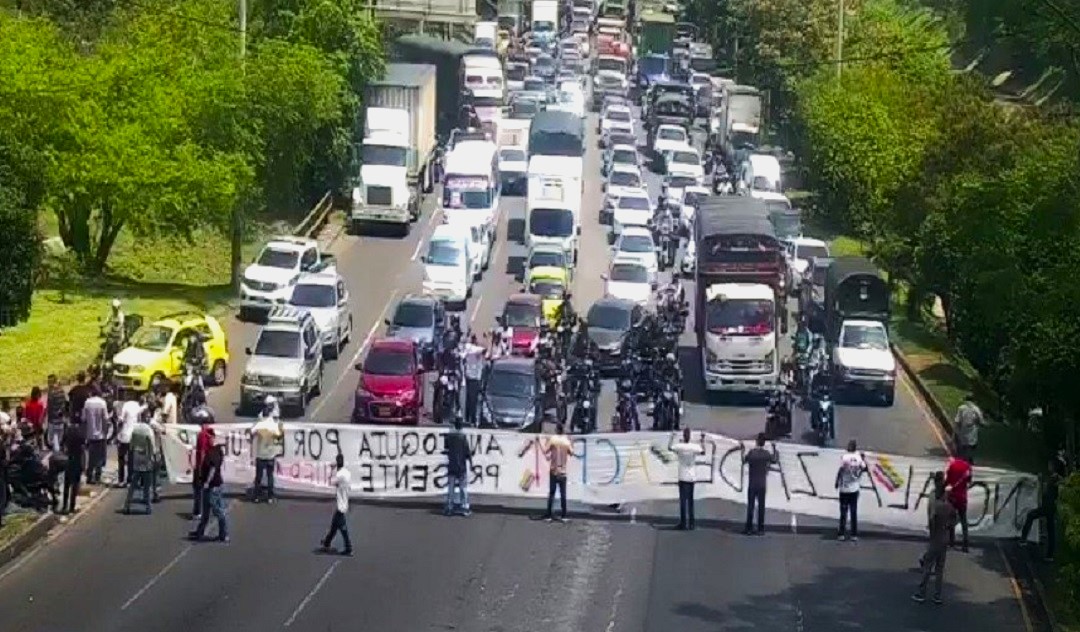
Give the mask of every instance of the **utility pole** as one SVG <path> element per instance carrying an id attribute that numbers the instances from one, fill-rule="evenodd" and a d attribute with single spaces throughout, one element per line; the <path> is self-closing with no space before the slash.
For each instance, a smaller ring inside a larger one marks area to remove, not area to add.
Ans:
<path id="1" fill-rule="evenodd" d="M 845 11 L 845 0 L 839 0 L 838 15 L 838 27 L 836 53 L 836 68 L 837 78 L 840 79 L 842 75 L 844 39 L 845 35 L 844 23 Z"/>
<path id="2" fill-rule="evenodd" d="M 234 204 L 231 215 L 231 255 L 230 259 L 231 269 L 230 281 L 234 292 L 239 293 L 240 289 L 242 257 L 243 234 L 241 201 L 237 200 Z M 246 74 L 247 26 L 247 0 L 239 0 L 240 61 L 242 73 Z"/>

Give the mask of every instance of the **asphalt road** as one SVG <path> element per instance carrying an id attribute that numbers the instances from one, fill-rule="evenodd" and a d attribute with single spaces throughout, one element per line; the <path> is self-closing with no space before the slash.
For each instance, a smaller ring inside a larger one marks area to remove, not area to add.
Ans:
<path id="1" fill-rule="evenodd" d="M 671 503 L 640 505 L 618 514 L 580 510 L 569 524 L 548 524 L 535 519 L 541 508 L 527 503 L 481 506 L 472 518 L 444 518 L 433 504 L 354 504 L 350 518 L 356 550 L 352 559 L 316 552 L 333 508 L 329 499 L 288 499 L 272 506 L 230 501 L 232 544 L 185 542 L 190 502 L 183 489 L 171 489 L 151 517 L 118 514 L 119 494 L 111 494 L 39 550 L 0 571 L 0 630 L 42 632 L 254 630 L 531 631 L 573 632 L 739 630 L 833 631 L 1023 630 L 1025 620 L 1000 550 L 993 544 L 949 556 L 944 606 L 917 605 L 908 600 L 919 575 L 911 570 L 924 545 L 917 537 L 866 533 L 860 543 L 836 542 L 831 522 L 800 517 L 794 530 L 790 515 L 770 513 L 765 538 L 737 534 L 744 508 L 729 503 L 702 502 L 698 509 L 700 529 L 687 533 L 669 530 L 670 521 L 644 517 L 676 513 Z M 415 259 L 435 224 L 429 209 L 406 240 L 344 236 L 333 246 L 352 293 L 356 336 L 340 360 L 327 364 L 325 393 L 313 401 L 306 417 L 311 422 L 347 421 L 357 376 L 352 366 L 383 328 L 382 321 L 398 297 L 420 289 L 420 268 Z M 942 453 L 935 431 L 909 388 L 900 387 L 894 407 L 841 406 L 838 419 L 839 435 L 857 438 L 864 448 L 917 455 Z M 523 199 L 506 199 L 493 263 L 465 312 L 476 331 L 489 329 L 506 296 L 519 288 L 512 276 L 524 252 L 512 239 L 522 227 Z M 600 201 L 599 155 L 593 143 L 589 149 L 581 261 L 573 290 L 580 312 L 602 293 L 601 273 L 607 268 L 606 229 L 596 222 Z M 752 436 L 764 425 L 761 405 L 707 405 L 701 392 L 692 337 L 683 339 L 689 425 L 739 437 Z M 214 389 L 211 399 L 223 420 L 232 421 L 246 345 L 252 342 L 256 327 L 232 322 L 233 367 L 227 385 Z"/>

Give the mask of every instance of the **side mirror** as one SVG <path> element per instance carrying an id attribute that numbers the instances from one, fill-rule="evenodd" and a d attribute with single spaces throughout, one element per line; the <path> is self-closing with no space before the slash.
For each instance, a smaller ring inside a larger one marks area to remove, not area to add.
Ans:
<path id="1" fill-rule="evenodd" d="M 245 350 L 245 354 L 249 356 L 252 355 L 252 350 L 250 347 L 246 347 Z"/>
<path id="2" fill-rule="evenodd" d="M 359 371 L 363 371 L 363 367 L 362 363 L 358 362 L 354 364 L 354 369 Z"/>
<path id="3" fill-rule="evenodd" d="M 391 321 L 389 318 L 385 318 L 384 320 L 384 324 L 389 326 L 390 324 L 391 326 Z"/>
<path id="4" fill-rule="evenodd" d="M 602 273 L 600 276 L 602 280 L 606 281 L 609 279 L 609 275 L 606 273 Z"/>

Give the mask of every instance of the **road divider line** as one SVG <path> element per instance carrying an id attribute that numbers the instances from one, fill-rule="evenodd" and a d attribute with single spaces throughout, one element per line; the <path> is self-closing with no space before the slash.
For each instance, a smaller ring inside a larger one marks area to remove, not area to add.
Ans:
<path id="1" fill-rule="evenodd" d="M 418 242 L 415 249 L 411 256 L 411 261 L 415 262 L 418 258 L 422 247 L 426 242 L 426 238 L 424 235 L 420 235 Z"/>
<path id="2" fill-rule="evenodd" d="M 153 577 L 121 607 L 121 611 L 125 611 L 147 592 L 188 554 L 193 549 L 193 545 L 189 544 L 174 557 L 174 558 Z"/>
<path id="3" fill-rule="evenodd" d="M 398 294 L 398 290 L 394 290 L 374 323 L 363 341 L 345 367 L 343 367 L 340 375 L 331 388 L 320 394 L 320 401 L 308 419 L 317 419 L 318 415 L 326 404 L 332 399 L 332 394 L 339 388 L 345 377 L 352 374 L 351 369 L 368 346 L 385 318 L 390 307 L 395 301 Z"/>
<path id="4" fill-rule="evenodd" d="M 470 326 L 474 324 L 475 319 L 478 314 L 480 306 L 482 305 L 483 300 L 483 296 L 480 296 L 474 304 L 473 306 L 472 313 L 469 319 Z"/>
<path id="5" fill-rule="evenodd" d="M 326 582 L 337 567 L 341 564 L 341 560 L 336 560 L 327 570 L 311 590 L 304 598 L 293 612 L 291 616 L 286 620 L 283 627 L 289 628 L 294 623 L 297 618 Z"/>

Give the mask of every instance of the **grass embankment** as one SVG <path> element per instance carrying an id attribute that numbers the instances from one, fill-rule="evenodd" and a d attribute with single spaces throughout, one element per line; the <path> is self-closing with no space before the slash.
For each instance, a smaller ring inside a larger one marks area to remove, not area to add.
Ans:
<path id="1" fill-rule="evenodd" d="M 40 515 L 35 513 L 15 513 L 5 517 L 2 526 L 0 526 L 0 547 L 4 547 L 24 533 L 35 524 Z"/>
<path id="2" fill-rule="evenodd" d="M 225 312 L 233 295 L 229 287 L 230 247 L 226 237 L 216 233 L 198 233 L 192 241 L 177 239 L 137 240 L 126 234 L 121 236 L 110 259 L 108 274 L 101 278 L 80 280 L 65 291 L 46 286 L 35 292 L 30 319 L 0 333 L 0 395 L 27 395 L 33 385 L 44 386 L 46 376 L 51 372 L 68 379 L 92 361 L 99 344 L 99 319 L 107 319 L 111 298 L 121 298 L 126 313 L 139 313 L 147 321 L 178 311 L 193 310 L 217 314 Z M 252 228 L 246 236 L 245 260 L 250 260 L 268 232 L 266 228 Z"/>

